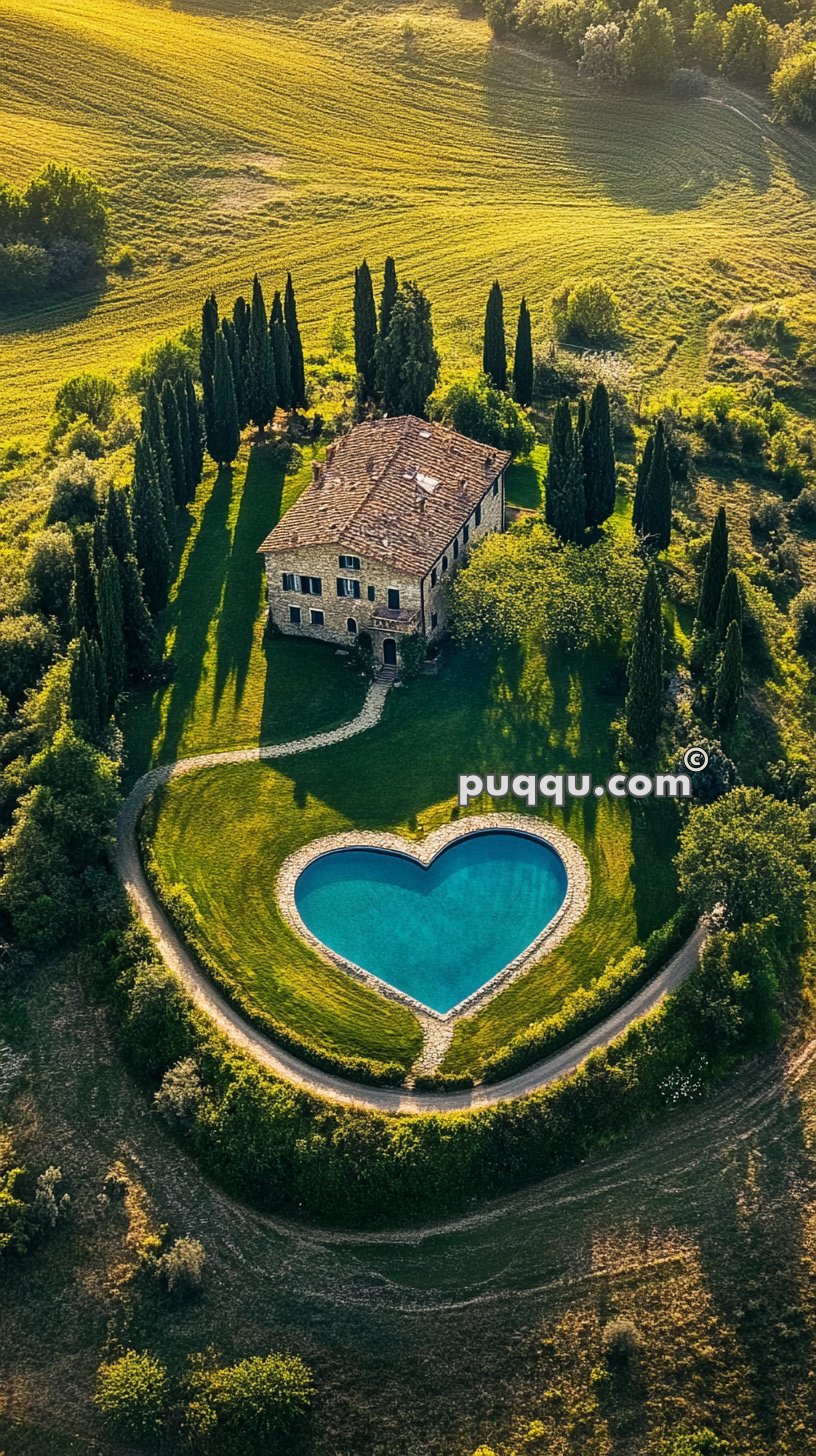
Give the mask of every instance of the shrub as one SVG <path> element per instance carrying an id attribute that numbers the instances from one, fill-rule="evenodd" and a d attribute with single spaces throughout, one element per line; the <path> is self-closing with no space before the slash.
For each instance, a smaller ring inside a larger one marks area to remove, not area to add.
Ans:
<path id="1" fill-rule="evenodd" d="M 206 1255 L 203 1245 L 197 1240 L 189 1237 L 183 1237 L 176 1240 L 156 1261 L 157 1273 L 170 1294 L 180 1297 L 187 1297 L 198 1291 L 201 1287 Z"/>
<path id="2" fill-rule="evenodd" d="M 29 553 L 26 570 L 32 607 L 44 615 L 53 617 L 63 626 L 69 622 L 71 590 L 74 574 L 74 551 L 72 534 L 63 522 L 41 530 L 35 537 Z"/>
<path id="3" fill-rule="evenodd" d="M 47 289 L 50 275 L 50 266 L 48 254 L 43 248 L 30 243 L 16 242 L 0 245 L 0 298 L 10 300 L 29 300 L 37 298 Z"/>
<path id="4" fill-rule="evenodd" d="M 604 1326 L 602 1337 L 604 1355 L 609 1365 L 622 1369 L 632 1369 L 639 1360 L 643 1344 L 642 1337 L 636 1325 L 629 1318 L 617 1317 Z"/>
<path id="5" fill-rule="evenodd" d="M 707 80 L 702 70 L 698 67 L 680 67 L 673 71 L 670 82 L 670 94 L 679 99 L 695 99 L 705 96 L 709 89 Z"/>
<path id="6" fill-rule="evenodd" d="M 15 1185 L 24 1174 L 24 1169 L 17 1165 L 14 1147 L 9 1132 L 0 1125 L 0 1257 L 7 1252 L 23 1253 L 28 1246 L 29 1209 L 27 1204 L 15 1194 Z"/>
<path id="7" fill-rule="evenodd" d="M 82 416 L 102 430 L 107 429 L 113 417 L 113 406 L 119 390 L 115 381 L 108 376 L 84 372 L 65 381 L 58 389 L 54 403 L 54 412 L 60 420 L 69 423 Z"/>
<path id="8" fill-rule="evenodd" d="M 128 390 L 142 395 L 150 382 L 154 382 L 158 391 L 166 379 L 175 385 L 189 369 L 195 378 L 199 375 L 198 340 L 190 331 L 184 331 L 179 336 L 165 338 L 146 350 L 139 362 L 129 373 L 127 379 Z"/>
<path id="9" fill-rule="evenodd" d="M 811 527 L 816 525 L 816 487 L 810 486 L 801 491 L 791 508 L 791 517 L 794 522 L 805 527 Z"/>
<path id="10" fill-rule="evenodd" d="M 123 247 L 118 250 L 116 255 L 110 264 L 111 269 L 124 277 L 132 275 L 135 265 L 135 258 L 131 249 L 127 247 Z"/>
<path id="11" fill-rule="evenodd" d="M 63 1180 L 61 1170 L 54 1166 L 49 1166 L 36 1180 L 34 1200 L 32 1206 L 32 1221 L 35 1226 L 42 1230 L 55 1228 L 60 1219 L 68 1214 L 71 1204 L 70 1196 L 60 1190 Z"/>
<path id="12" fill-rule="evenodd" d="M 695 746 L 705 749 L 708 754 L 708 763 L 705 769 L 692 775 L 692 789 L 694 801 L 701 804 L 710 804 L 739 785 L 740 779 L 736 765 L 723 751 L 719 743 L 703 739 L 695 739 Z M 686 772 L 681 753 L 674 766 L 675 773 Z"/>
<path id="13" fill-rule="evenodd" d="M 117 1436 L 125 1440 L 153 1442 L 162 1434 L 169 1407 L 169 1384 L 165 1366 L 148 1354 L 130 1350 L 118 1359 L 101 1364 L 98 1370 L 94 1402 L 106 1426 Z"/>
<path id="14" fill-rule="evenodd" d="M 620 302 L 606 283 L 599 279 L 587 279 L 574 284 L 564 284 L 552 298 L 553 320 L 557 335 L 562 338 L 570 338 L 590 344 L 608 342 L 618 335 L 620 327 Z"/>
<path id="15" fill-rule="evenodd" d="M 816 651 L 816 587 L 805 587 L 796 597 L 791 604 L 791 618 L 796 638 L 797 645 L 801 651 Z"/>
<path id="16" fill-rule="evenodd" d="M 22 196 L 18 190 L 6 181 L 0 179 L 0 245 L 16 241 L 21 235 L 24 209 Z"/>
<path id="17" fill-rule="evenodd" d="M 58 289 L 68 287 L 88 273 L 95 265 L 97 261 L 96 250 L 87 242 L 69 238 L 59 238 L 49 247 L 49 279 L 51 286 Z"/>
<path id="18" fill-rule="evenodd" d="M 505 393 L 493 387 L 484 375 L 474 379 L 461 379 L 454 382 L 440 395 L 431 400 L 429 410 L 430 416 L 452 426 L 458 432 L 482 443 L 509 450 L 515 455 L 526 455 L 535 444 L 535 431 L 520 406 Z"/>
<path id="19" fill-rule="evenodd" d="M 161 1085 L 154 1098 L 156 1110 L 172 1127 L 187 1128 L 193 1124 L 203 1097 L 203 1089 L 198 1066 L 194 1059 L 186 1057 L 174 1064 L 165 1072 Z"/>
<path id="20" fill-rule="evenodd" d="M 427 641 L 422 633 L 411 633 L 400 637 L 399 642 L 399 656 L 402 675 L 406 680 L 414 679 L 419 676 L 427 656 Z"/>
<path id="21" fill-rule="evenodd" d="M 727 1444 L 716 1436 L 709 1428 L 705 1427 L 692 1432 L 677 1435 L 664 1442 L 660 1449 L 660 1456 L 724 1456 L 728 1449 Z"/>
<path id="22" fill-rule="evenodd" d="M 126 1023 L 129 1048 L 149 1071 L 157 1072 L 170 1063 L 176 1063 L 184 1057 L 189 1045 L 186 1005 L 177 979 L 169 969 L 157 963 L 142 963 L 138 968 L 127 993 L 127 1010 Z"/>
<path id="23" fill-rule="evenodd" d="M 775 103 L 777 117 L 784 122 L 809 126 L 816 123 L 816 44 L 810 43 L 801 50 L 783 59 L 773 75 L 770 90 Z"/>
<path id="24" fill-rule="evenodd" d="M 188 1433 L 201 1449 L 246 1456 L 250 1453 L 287 1449 L 287 1442 L 302 1421 L 312 1402 L 314 1387 L 311 1371 L 298 1356 L 271 1354 L 264 1357 L 252 1357 L 229 1367 L 199 1373 L 193 1380 L 192 1397 L 185 1413 L 185 1425 Z"/>
<path id="25" fill-rule="evenodd" d="M 98 513 L 100 506 L 100 497 L 98 475 L 92 463 L 85 455 L 77 453 L 62 461 L 52 470 L 49 480 L 52 492 L 47 518 L 48 523 L 65 522 L 74 525 L 91 522 Z"/>
<path id="26" fill-rule="evenodd" d="M 52 630 L 41 617 L 33 614 L 21 613 L 2 617 L 0 621 L 0 692 L 13 708 L 18 707 L 27 691 L 32 688 L 42 674 L 55 649 L 55 640 Z"/>

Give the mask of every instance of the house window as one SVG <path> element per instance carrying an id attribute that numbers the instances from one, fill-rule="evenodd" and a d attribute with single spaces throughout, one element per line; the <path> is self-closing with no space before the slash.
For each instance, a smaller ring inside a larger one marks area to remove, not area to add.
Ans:
<path id="1" fill-rule="evenodd" d="M 399 589 L 389 588 L 387 592 L 387 604 L 390 609 L 399 609 L 400 605 L 400 593 Z"/>
<path id="2" fill-rule="evenodd" d="M 496 479 L 493 484 L 492 490 L 492 494 L 494 497 L 497 496 L 499 488 L 499 481 L 500 480 Z"/>
<path id="3" fill-rule="evenodd" d="M 438 621 L 438 614 L 435 612 L 431 614 L 431 629 L 434 630 L 436 629 Z"/>
<path id="4" fill-rule="evenodd" d="M 353 579 L 337 577 L 337 595 L 340 597 L 359 599 L 360 595 L 360 585 L 359 581 Z"/>
<path id="5" fill-rule="evenodd" d="M 465 524 L 463 528 L 463 545 L 467 545 L 469 538 L 469 525 Z"/>
<path id="6" fill-rule="evenodd" d="M 359 557 L 351 555 L 341 555 L 339 558 L 339 564 L 342 569 L 349 570 L 360 571 L 361 562 Z"/>
<path id="7" fill-rule="evenodd" d="M 351 635 L 356 635 L 358 630 L 357 622 L 354 617 L 349 617 L 346 624 L 347 632 Z"/>
<path id="8" fill-rule="evenodd" d="M 317 596 L 322 595 L 322 579 L 317 577 L 305 576 L 293 573 L 283 573 L 283 590 L 302 593 L 300 594 Z"/>
<path id="9" fill-rule="evenodd" d="M 453 558 L 455 561 L 458 557 L 459 552 L 459 548 L 458 537 L 453 541 Z"/>
<path id="10" fill-rule="evenodd" d="M 476 506 L 474 518 L 474 523 L 477 528 L 481 523 L 482 514 L 481 503 Z"/>
<path id="11" fill-rule="evenodd" d="M 443 574 L 448 568 L 448 558 L 445 554 L 442 559 L 441 566 L 441 570 Z"/>
<path id="12" fill-rule="evenodd" d="M 431 587 L 435 587 L 437 582 L 437 569 L 435 566 L 432 570 L 430 579 L 431 583 Z"/>
<path id="13" fill-rule="evenodd" d="M 368 600 L 373 602 L 375 600 L 376 594 L 375 588 L 372 584 L 367 587 L 367 594 Z"/>
<path id="14" fill-rule="evenodd" d="M 324 611 L 316 609 L 311 609 L 310 614 L 310 620 L 312 625 L 317 626 L 324 626 Z"/>
<path id="15" fill-rule="evenodd" d="M 290 606 L 289 611 L 289 620 L 291 624 L 300 625 L 302 616 L 301 608 L 297 606 Z"/>

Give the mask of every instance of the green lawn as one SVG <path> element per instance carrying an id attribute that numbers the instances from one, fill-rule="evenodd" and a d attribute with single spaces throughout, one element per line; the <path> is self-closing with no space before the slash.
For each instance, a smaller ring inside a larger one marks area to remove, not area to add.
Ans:
<path id="1" fill-rule="evenodd" d="M 280 742 L 330 728 L 353 716 L 363 701 L 366 683 L 332 647 L 312 641 L 265 637 L 263 560 L 256 548 L 303 488 L 311 474 L 311 450 L 286 474 L 279 452 L 270 447 L 256 447 L 242 454 L 233 471 L 208 471 L 188 520 L 178 576 L 160 625 L 173 666 L 171 682 L 157 691 L 134 694 L 128 706 L 125 724 L 128 778 L 133 779 L 153 762 L 167 762 L 184 755 L 263 742 Z"/>
<path id="2" fill-rule="evenodd" d="M 270 765 L 252 764 L 207 770 L 168 785 L 152 842 L 165 878 L 184 885 L 194 901 L 207 949 L 264 1009 L 334 1051 L 404 1060 L 416 1025 L 408 1014 L 327 967 L 290 932 L 277 912 L 273 887 L 277 868 L 292 850 L 318 836 L 353 827 L 394 830 L 415 839 L 458 814 L 456 792 L 460 772 L 512 768 L 516 771 L 579 768 L 604 778 L 615 766 L 609 725 L 619 703 L 609 689 L 607 660 L 485 662 L 454 652 L 436 674 L 391 693 L 382 722 L 376 729 L 331 749 Z M 588 914 L 555 952 L 458 1029 L 445 1067 L 476 1070 L 485 1053 L 501 1045 L 533 1019 L 556 1008 L 569 990 L 594 978 L 608 962 L 664 921 L 676 905 L 671 861 L 675 826 L 673 806 L 593 800 L 579 802 L 556 817 L 584 850 L 592 870 L 592 895 Z"/>
<path id="3" fill-rule="evenodd" d="M 307 352 L 325 350 L 332 317 L 350 322 L 353 268 L 364 255 L 378 271 L 387 251 L 429 290 L 445 365 L 477 363 L 487 290 L 496 275 L 503 282 L 511 338 L 521 293 L 527 295 L 537 339 L 546 334 L 549 298 L 564 279 L 605 276 L 623 300 L 628 353 L 649 382 L 690 384 L 703 378 L 709 323 L 741 302 L 809 290 L 816 253 L 816 154 L 809 139 L 770 123 L 761 104 L 726 88 L 721 101 L 598 95 L 565 66 L 516 40 L 493 40 L 486 24 L 443 0 L 330 0 L 313 6 L 289 0 L 147 4 L 132 0 L 1 0 L 0 34 L 5 69 L 0 134 L 3 174 L 20 183 L 51 158 L 90 168 L 110 192 L 114 251 L 127 244 L 136 263 L 128 278 L 111 272 L 103 286 L 4 311 L 0 343 L 0 388 L 5 433 L 41 436 L 60 381 L 83 368 L 124 373 L 155 337 L 198 321 L 203 295 L 214 285 L 225 302 L 249 287 L 256 268 L 269 289 L 294 270 Z"/>

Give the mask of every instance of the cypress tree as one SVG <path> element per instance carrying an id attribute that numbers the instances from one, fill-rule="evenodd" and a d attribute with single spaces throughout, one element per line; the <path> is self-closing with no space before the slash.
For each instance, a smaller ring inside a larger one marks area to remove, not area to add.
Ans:
<path id="1" fill-rule="evenodd" d="M 728 570 L 729 546 L 727 520 L 725 508 L 721 505 L 717 511 L 710 538 L 709 547 L 702 579 L 700 596 L 697 611 L 697 621 L 701 628 L 709 632 L 715 630 L 718 610 Z"/>
<path id="2" fill-rule="evenodd" d="M 489 293 L 486 309 L 484 329 L 483 356 L 483 372 L 494 386 L 502 391 L 507 389 L 507 365 L 502 292 L 498 281 L 494 281 Z"/>
<path id="3" fill-rule="evenodd" d="M 377 317 L 372 278 L 367 263 L 364 259 L 359 268 L 355 268 L 354 281 L 354 328 L 355 366 L 364 383 L 367 395 L 372 398 L 375 382 L 375 356 L 377 337 Z"/>
<path id="4" fill-rule="evenodd" d="M 205 434 L 208 441 L 213 424 L 213 387 L 215 352 L 215 340 L 219 321 L 217 301 L 215 293 L 211 293 L 205 300 L 202 311 L 202 338 L 200 356 L 200 373 L 203 397 Z"/>
<path id="5" fill-rule="evenodd" d="M 258 274 L 253 279 L 252 301 L 250 313 L 249 352 L 247 416 L 262 434 L 274 416 L 277 404 L 275 381 L 274 363 L 264 298 Z"/>
<path id="6" fill-rule="evenodd" d="M 135 555 L 129 555 L 119 564 L 123 617 L 123 629 L 126 663 L 131 674 L 139 680 L 149 676 L 155 668 L 158 656 L 158 646 L 156 630 L 145 602 L 142 581 Z"/>
<path id="7" fill-rule="evenodd" d="M 513 366 L 513 392 L 516 401 L 525 408 L 532 404 L 534 379 L 534 369 L 531 332 L 531 318 L 524 296 L 520 305 L 517 327 Z"/>
<path id="8" fill-rule="evenodd" d="M 641 522 L 641 532 L 659 551 L 668 547 L 671 535 L 672 488 L 667 455 L 664 424 L 660 419 L 656 428 L 650 469 L 643 488 Z"/>
<path id="9" fill-rule="evenodd" d="M 393 257 L 389 256 L 385 259 L 383 283 L 379 309 L 378 332 L 381 341 L 386 338 L 390 328 L 392 313 L 398 290 L 398 282 L 395 264 Z"/>
<path id="10" fill-rule="evenodd" d="M 193 448 L 185 383 L 184 378 L 178 378 L 174 386 L 179 423 L 182 453 L 185 488 L 184 503 L 189 503 L 194 499 L 195 489 L 195 470 L 193 458 Z"/>
<path id="11" fill-rule="evenodd" d="M 171 574 L 171 552 L 158 487 L 153 470 L 149 447 L 143 436 L 136 442 L 133 484 L 131 498 L 131 509 L 136 547 L 136 557 L 142 575 L 147 603 L 152 613 L 159 611 L 166 603 Z"/>
<path id="12" fill-rule="evenodd" d="M 644 450 L 637 467 L 636 486 L 633 505 L 632 520 L 633 527 L 637 532 L 641 532 L 643 513 L 643 499 L 646 482 L 650 473 L 654 446 L 654 434 L 649 434 L 645 443 Z"/>
<path id="13" fill-rule="evenodd" d="M 576 416 L 576 432 L 583 443 L 583 438 L 586 428 L 587 421 L 586 398 L 582 393 L 578 400 Z"/>
<path id="14" fill-rule="evenodd" d="M 170 455 L 159 398 L 155 383 L 151 380 L 146 391 L 142 422 L 142 429 L 152 456 L 153 468 L 157 481 L 164 514 L 168 539 L 172 544 L 175 534 L 176 501 Z"/>
<path id="15" fill-rule="evenodd" d="M 662 716 L 662 640 L 663 634 L 660 592 L 654 567 L 650 566 L 644 588 L 635 625 L 632 648 L 628 665 L 628 690 L 626 700 L 626 722 L 629 736 L 637 746 L 644 748 L 655 743 Z"/>
<path id="16" fill-rule="evenodd" d="M 192 374 L 188 369 L 185 374 L 184 380 L 190 433 L 192 462 L 193 466 L 193 497 L 196 489 L 202 478 L 204 462 L 204 435 L 202 431 L 202 418 L 197 399 Z"/>
<path id="17" fill-rule="evenodd" d="M 284 319 L 283 308 L 280 291 L 275 289 L 270 314 L 270 327 L 276 323 L 284 324 Z"/>
<path id="18" fill-rule="evenodd" d="M 305 364 L 297 316 L 296 303 L 291 273 L 287 277 L 283 306 L 284 320 L 290 346 L 290 359 L 293 405 L 295 409 L 306 408 Z"/>
<path id="19" fill-rule="evenodd" d="M 180 418 L 174 385 L 166 379 L 162 386 L 160 401 L 165 435 L 171 469 L 174 499 L 178 506 L 186 503 L 188 489 Z"/>
<path id="20" fill-rule="evenodd" d="M 78 733 L 88 741 L 94 743 L 98 742 L 107 721 L 106 685 L 104 681 L 104 671 L 99 645 L 83 629 L 71 644 L 69 652 L 68 703 L 69 716 Z"/>
<path id="21" fill-rule="evenodd" d="M 223 335 L 220 330 L 216 338 L 214 373 L 213 412 L 213 429 L 208 442 L 208 450 L 218 465 L 231 465 L 240 448 L 240 435 L 232 369 Z"/>
<path id="22" fill-rule="evenodd" d="M 292 409 L 293 397 L 290 349 L 288 335 L 282 319 L 273 319 L 270 323 L 270 334 L 275 373 L 279 407 L 287 412 Z"/>
<path id="23" fill-rule="evenodd" d="M 104 559 L 108 549 L 108 542 L 106 518 L 104 513 L 100 512 L 95 518 L 92 525 L 92 555 L 94 566 L 98 567 Z"/>
<path id="24" fill-rule="evenodd" d="M 742 678 L 743 655 L 740 625 L 737 621 L 732 621 L 728 628 L 717 678 L 715 697 L 715 716 L 720 727 L 724 730 L 730 729 L 736 721 L 743 689 Z"/>
<path id="25" fill-rule="evenodd" d="M 121 563 L 127 556 L 135 554 L 135 543 L 126 491 L 116 488 L 111 484 L 108 490 L 105 512 L 107 523 L 107 537 L 109 546 Z"/>
<path id="26" fill-rule="evenodd" d="M 108 709 L 112 709 L 124 686 L 125 676 L 125 654 L 123 604 L 118 561 L 110 551 L 96 576 L 97 611 L 100 631 L 100 644 L 108 689 Z"/>
<path id="27" fill-rule="evenodd" d="M 565 398 L 556 403 L 553 415 L 552 432 L 545 493 L 545 519 L 562 541 L 580 541 L 584 528 L 584 499 L 583 466 L 578 439 L 572 424 L 569 403 Z"/>
<path id="28" fill-rule="evenodd" d="M 716 619 L 716 636 L 719 641 L 725 641 L 731 622 L 736 622 L 741 634 L 743 622 L 743 605 L 739 579 L 735 571 L 731 569 L 727 574 L 721 596 Z"/>
<path id="29" fill-rule="evenodd" d="M 400 286 L 393 309 L 388 333 L 382 341 L 378 340 L 377 359 L 377 393 L 386 411 L 393 415 L 424 415 L 428 397 L 435 385 L 439 370 L 439 358 L 434 342 L 430 302 L 416 283 L 406 282 Z"/>
<path id="30" fill-rule="evenodd" d="M 587 510 L 587 526 L 599 526 L 614 512 L 616 493 L 616 463 L 608 391 L 600 380 L 593 390 L 585 427 L 584 446 L 586 472 Z"/>
<path id="31" fill-rule="evenodd" d="M 221 321 L 220 328 L 225 340 L 232 368 L 235 387 L 237 409 L 240 429 L 245 428 L 249 421 L 249 408 L 250 390 L 244 386 L 245 372 L 244 361 L 236 329 L 232 321 L 225 318 Z"/>
<path id="32" fill-rule="evenodd" d="M 71 605 L 74 630 L 79 636 L 84 630 L 90 639 L 96 637 L 98 630 L 94 581 L 94 567 L 91 547 L 92 539 L 90 531 L 87 527 L 74 532 L 74 580 L 71 593 Z"/>

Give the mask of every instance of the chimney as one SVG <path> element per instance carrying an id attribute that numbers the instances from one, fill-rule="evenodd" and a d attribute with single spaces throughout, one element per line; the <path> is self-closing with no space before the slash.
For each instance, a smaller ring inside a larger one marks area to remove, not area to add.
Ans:
<path id="1" fill-rule="evenodd" d="M 313 483 L 317 483 L 319 481 L 321 472 L 321 467 L 319 462 L 315 460 L 312 463 L 312 479 Z"/>

